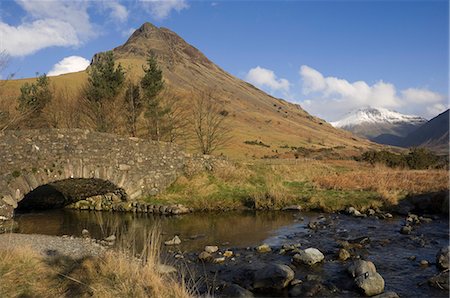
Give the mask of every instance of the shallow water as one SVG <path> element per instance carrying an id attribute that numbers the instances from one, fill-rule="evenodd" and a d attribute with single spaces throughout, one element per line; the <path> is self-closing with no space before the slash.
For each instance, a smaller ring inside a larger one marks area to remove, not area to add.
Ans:
<path id="1" fill-rule="evenodd" d="M 417 225 L 411 235 L 401 235 L 399 231 L 405 220 L 400 216 L 389 220 L 382 220 L 374 218 L 356 218 L 339 214 L 302 213 L 290 212 L 238 212 L 216 213 L 198 213 L 169 217 L 144 214 L 93 212 L 65 210 L 55 210 L 36 213 L 18 214 L 16 218 L 21 233 L 36 233 L 52 235 L 80 235 L 82 229 L 88 229 L 94 238 L 100 239 L 111 234 L 121 235 L 122 239 L 135 239 L 132 245 L 138 252 L 144 244 L 146 233 L 155 225 L 160 227 L 165 241 L 178 234 L 183 241 L 176 251 L 166 250 L 167 255 L 183 252 L 187 256 L 182 262 L 192 262 L 193 266 L 200 266 L 196 261 L 196 253 L 200 252 L 205 245 L 218 245 L 223 249 L 230 248 L 236 252 L 242 252 L 242 258 L 235 261 L 241 264 L 247 262 L 275 262 L 290 263 L 290 256 L 281 256 L 276 253 L 264 255 L 256 255 L 254 250 L 244 248 L 266 243 L 276 248 L 284 244 L 300 243 L 302 248 L 315 247 L 322 251 L 326 257 L 326 261 L 321 265 L 313 267 L 297 267 L 296 278 L 304 279 L 307 274 L 318 274 L 324 280 L 340 289 L 336 296 L 355 296 L 347 284 L 348 279 L 343 272 L 350 262 L 336 261 L 336 253 L 339 248 L 337 240 L 350 240 L 361 237 L 369 237 L 370 243 L 358 250 L 358 254 L 365 259 L 373 261 L 386 283 L 386 291 L 396 291 L 400 296 L 411 297 L 448 297 L 448 292 L 435 289 L 425 284 L 419 285 L 438 272 L 434 264 L 436 254 L 440 248 L 449 244 L 449 226 L 447 217 L 437 217 L 430 223 Z M 208 270 L 212 272 L 225 281 L 234 269 L 233 264 L 227 263 L 223 265 L 209 265 Z M 320 221 L 322 227 L 315 231 L 308 229 L 307 224 L 311 221 Z M 419 263 L 422 259 L 430 262 L 430 266 L 422 267 Z M 415 255 L 415 260 L 408 259 Z"/>

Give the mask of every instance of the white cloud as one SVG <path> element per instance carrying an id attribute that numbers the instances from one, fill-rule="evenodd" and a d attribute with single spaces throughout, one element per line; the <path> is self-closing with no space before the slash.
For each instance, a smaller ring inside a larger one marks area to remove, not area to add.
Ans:
<path id="1" fill-rule="evenodd" d="M 52 46 L 75 46 L 80 44 L 80 41 L 73 27 L 66 23 L 56 20 L 46 19 L 20 25 L 16 27 L 0 22 L 0 33 L 1 39 L 0 44 L 0 48 L 5 51 L 11 56 L 23 56 L 31 54 L 41 49 Z"/>
<path id="2" fill-rule="evenodd" d="M 278 78 L 272 70 L 267 69 L 257 66 L 257 67 L 250 69 L 246 76 L 245 75 L 245 80 L 257 86 L 257 87 L 264 88 L 264 87 L 268 88 L 272 91 L 280 91 L 286 93 L 289 91 L 290 84 L 289 81 L 283 78 Z"/>
<path id="3" fill-rule="evenodd" d="M 107 1 L 103 1 L 103 4 L 106 8 L 110 10 L 110 14 L 112 18 L 119 21 L 120 22 L 125 22 L 128 18 L 129 13 L 126 7 L 121 4 L 117 1 L 113 0 L 105 0 Z"/>
<path id="4" fill-rule="evenodd" d="M 0 49 L 4 49 L 11 56 L 23 56 L 31 54 L 41 49 L 53 46 L 79 46 L 85 41 L 97 35 L 90 21 L 87 10 L 89 2 L 84 0 L 76 1 L 60 1 L 16 0 L 17 4 L 20 5 L 27 14 L 22 23 L 16 26 L 12 26 L 0 21 Z"/>
<path id="5" fill-rule="evenodd" d="M 55 76 L 67 73 L 75 72 L 84 70 L 88 67 L 90 63 L 89 60 L 79 56 L 70 56 L 63 59 L 54 65 L 52 69 L 48 72 L 47 76 Z"/>
<path id="6" fill-rule="evenodd" d="M 299 72 L 302 80 L 302 91 L 308 98 L 302 101 L 302 105 L 311 113 L 329 120 L 337 120 L 344 114 L 351 110 L 367 106 L 381 107 L 400 110 L 405 113 L 418 114 L 427 117 L 432 117 L 436 115 L 436 111 L 445 109 L 444 100 L 446 99 L 442 95 L 427 89 L 411 88 L 399 91 L 393 84 L 380 81 L 372 85 L 362 81 L 350 82 L 344 79 L 333 77 L 325 77 L 318 71 L 308 66 L 302 65 Z"/>
<path id="7" fill-rule="evenodd" d="M 179 12 L 184 9 L 187 9 L 189 6 L 186 0 L 139 0 L 147 11 L 152 15 L 155 19 L 160 20 L 167 18 L 172 11 L 173 10 Z"/>

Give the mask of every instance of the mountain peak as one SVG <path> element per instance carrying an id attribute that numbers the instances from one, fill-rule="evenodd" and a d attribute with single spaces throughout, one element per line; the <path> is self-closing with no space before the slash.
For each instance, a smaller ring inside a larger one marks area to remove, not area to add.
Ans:
<path id="1" fill-rule="evenodd" d="M 161 63 L 162 66 L 172 67 L 178 64 L 190 64 L 187 62 L 193 62 L 202 64 L 209 67 L 214 64 L 209 60 L 197 49 L 188 43 L 174 32 L 166 28 L 161 27 L 159 28 L 148 22 L 146 22 L 137 29 L 123 45 L 118 47 L 113 50 L 116 58 L 121 59 L 146 58 L 149 52 L 153 53 Z"/>
<path id="2" fill-rule="evenodd" d="M 369 106 L 367 107 L 363 107 L 350 112 L 342 119 L 331 123 L 333 126 L 341 128 L 349 127 L 357 125 L 366 124 L 390 124 L 407 122 L 408 123 L 425 123 L 427 120 L 421 117 L 414 115 L 408 115 L 384 108 L 374 107 Z"/>

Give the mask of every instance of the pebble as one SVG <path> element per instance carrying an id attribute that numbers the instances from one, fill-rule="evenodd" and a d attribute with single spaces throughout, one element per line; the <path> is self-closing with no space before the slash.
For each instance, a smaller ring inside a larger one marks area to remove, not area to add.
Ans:
<path id="1" fill-rule="evenodd" d="M 204 251 L 205 251 L 209 253 L 213 253 L 217 252 L 219 248 L 217 247 L 219 246 L 205 246 Z"/>
<path id="2" fill-rule="evenodd" d="M 177 245 L 181 244 L 181 240 L 176 234 L 173 239 L 164 242 L 164 244 L 168 246 L 173 245 Z"/>
<path id="3" fill-rule="evenodd" d="M 260 253 L 266 253 L 271 251 L 272 250 L 270 246 L 267 244 L 263 244 L 261 245 L 257 247 L 256 246 L 256 250 Z"/>
<path id="4" fill-rule="evenodd" d="M 426 260 L 421 260 L 420 263 L 421 266 L 425 266 L 424 267 L 429 265 L 429 262 Z"/>
<path id="5" fill-rule="evenodd" d="M 228 250 L 224 252 L 223 255 L 225 257 L 229 257 L 233 256 L 233 252 L 229 250 Z"/>

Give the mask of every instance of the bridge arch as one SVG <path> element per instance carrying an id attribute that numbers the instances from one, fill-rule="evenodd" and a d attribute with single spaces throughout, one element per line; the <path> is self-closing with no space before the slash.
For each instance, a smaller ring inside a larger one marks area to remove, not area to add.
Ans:
<path id="1" fill-rule="evenodd" d="M 174 181 L 184 165 L 185 156 L 175 144 L 157 142 L 134 138 L 123 137 L 115 135 L 84 130 L 53 130 L 46 130 L 5 131 L 0 136 L 0 168 L 3 172 L 0 177 L 0 219 L 8 219 L 12 217 L 14 210 L 25 197 L 40 187 L 47 185 L 54 187 L 63 187 L 81 181 L 105 181 L 127 193 L 126 200 L 135 200 L 142 196 L 158 193 Z"/>

